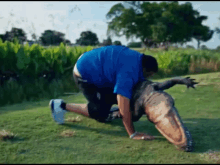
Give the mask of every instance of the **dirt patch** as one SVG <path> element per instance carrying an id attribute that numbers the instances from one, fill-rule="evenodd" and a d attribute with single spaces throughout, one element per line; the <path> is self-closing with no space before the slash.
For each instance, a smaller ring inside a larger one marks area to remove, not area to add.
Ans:
<path id="1" fill-rule="evenodd" d="M 73 137 L 75 135 L 75 131 L 70 130 L 67 130 L 63 131 L 60 135 L 63 137 Z"/>

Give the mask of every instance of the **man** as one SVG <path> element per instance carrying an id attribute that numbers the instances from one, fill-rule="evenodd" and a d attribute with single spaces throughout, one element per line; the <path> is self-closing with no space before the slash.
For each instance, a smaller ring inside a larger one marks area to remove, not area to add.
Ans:
<path id="1" fill-rule="evenodd" d="M 167 89 L 176 84 L 185 84 L 189 87 L 194 87 L 193 79 L 185 78 L 177 78 L 161 83 L 154 83 L 148 80 L 144 80 L 143 76 L 144 74 L 146 78 L 157 72 L 158 68 L 157 62 L 153 57 L 144 55 L 124 47 L 103 47 L 84 54 L 78 61 L 74 68 L 74 75 L 76 83 L 80 86 L 89 102 L 88 106 L 84 104 L 78 105 L 74 104 L 74 105 L 64 103 L 62 100 L 51 100 L 50 104 L 52 110 L 57 112 L 52 113 L 55 120 L 59 123 L 63 123 L 63 116 L 66 111 L 62 110 L 63 109 L 82 114 L 86 116 L 91 117 L 99 121 L 104 122 L 108 119 L 115 116 L 121 117 L 127 131 L 131 138 L 136 139 L 152 140 L 155 137 L 141 133 L 134 132 L 132 121 L 138 121 L 143 114 L 147 114 L 148 119 L 155 124 L 156 128 L 171 142 L 175 144 L 179 148 L 186 151 L 192 151 L 192 138 L 188 131 L 183 125 L 175 107 L 171 96 L 161 90 Z M 97 72 L 102 78 L 100 81 L 105 78 L 102 74 L 107 72 L 108 70 L 112 76 L 120 79 L 114 81 L 119 83 L 114 83 L 111 87 L 108 81 L 101 82 L 100 86 L 87 83 L 92 81 L 88 77 L 95 79 Z M 90 71 L 83 72 L 80 68 L 80 63 L 84 63 L 82 66 L 90 66 L 94 71 L 97 64 L 101 69 L 94 72 L 90 75 L 85 75 Z M 109 113 L 112 105 L 118 103 L 119 109 L 119 113 Z M 105 62 L 110 62 L 113 58 L 116 64 L 120 64 L 119 72 L 117 72 L 117 65 L 111 68 Z M 130 86 L 123 82 L 129 82 L 130 78 L 134 80 L 134 75 L 138 75 L 138 80 Z M 97 56 L 103 52 L 110 52 L 111 58 L 108 58 L 108 53 L 103 53 L 104 61 L 100 56 L 98 61 L 96 57 Z M 120 50 L 118 54 L 119 60 L 113 56 L 117 54 L 114 50 Z M 135 57 L 141 57 L 138 64 L 138 61 Z M 85 77 L 87 77 L 88 82 L 85 82 Z M 129 96 L 125 91 L 130 91 Z M 62 116 L 58 120 L 56 116 Z M 129 78 L 127 73 L 135 73 L 133 74 L 129 74 Z M 100 87 L 103 83 L 105 87 Z M 122 78 L 126 79 L 124 81 L 119 78 Z M 121 76 L 116 77 L 118 73 Z M 123 77 L 123 74 L 127 76 L 128 77 Z M 97 50 L 101 52 L 97 54 Z M 127 64 L 125 59 L 128 59 Z M 116 89 L 114 92 L 112 88 Z M 121 69 L 124 72 L 120 72 Z M 166 124 L 163 124 L 165 120 Z M 100 64 L 105 64 L 104 66 Z"/>
<path id="2" fill-rule="evenodd" d="M 78 113 L 97 120 L 101 122 L 105 122 L 109 114 L 112 104 L 118 104 L 123 123 L 126 130 L 131 139 L 132 138 L 138 140 L 143 139 L 148 140 L 154 139 L 154 137 L 143 133 L 136 133 L 133 124 L 132 120 L 132 116 L 130 108 L 130 100 L 132 96 L 132 89 L 137 83 L 145 80 L 144 75 L 146 78 L 152 75 L 158 71 L 158 65 L 156 60 L 153 56 L 144 55 L 136 51 L 130 49 L 124 46 L 107 46 L 105 47 L 97 48 L 83 54 L 78 60 L 74 68 L 74 74 L 73 74 L 76 84 L 78 84 L 84 95 L 88 99 L 88 104 L 66 104 L 60 99 L 51 100 L 50 104 L 54 120 L 60 124 L 64 123 L 64 115 L 66 111 Z"/>

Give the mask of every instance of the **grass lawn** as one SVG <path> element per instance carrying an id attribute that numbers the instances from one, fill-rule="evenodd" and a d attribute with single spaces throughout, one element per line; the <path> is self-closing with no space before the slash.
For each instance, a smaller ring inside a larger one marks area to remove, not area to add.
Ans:
<path id="1" fill-rule="evenodd" d="M 129 139 L 121 120 L 116 120 L 108 124 L 104 124 L 88 118 L 72 113 L 67 113 L 66 118 L 75 117 L 79 116 L 80 120 L 73 122 L 67 122 L 63 125 L 58 125 L 53 121 L 48 104 L 49 100 L 34 102 L 25 102 L 21 104 L 0 107 L 0 131 L 4 130 L 12 132 L 16 135 L 14 138 L 6 140 L 0 140 L 0 163 L 29 163 L 87 163 L 91 164 L 100 163 L 194 163 L 220 163 L 220 73 L 211 73 L 191 76 L 200 82 L 196 90 L 191 89 L 187 90 L 186 86 L 178 85 L 166 91 L 171 94 L 175 100 L 175 104 L 184 122 L 185 126 L 189 129 L 196 144 L 194 152 L 188 153 L 176 150 L 175 146 L 170 143 L 164 138 L 160 134 L 156 129 L 153 124 L 149 122 L 145 115 L 139 121 L 134 123 L 136 130 L 142 132 L 161 137 L 151 141 L 135 140 Z M 77 95 L 67 96 L 61 97 L 64 101 L 76 103 L 86 103 L 86 100 L 81 93 Z"/>

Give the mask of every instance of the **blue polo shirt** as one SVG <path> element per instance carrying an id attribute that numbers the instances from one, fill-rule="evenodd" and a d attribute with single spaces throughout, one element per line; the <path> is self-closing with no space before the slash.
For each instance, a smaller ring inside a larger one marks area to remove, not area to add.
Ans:
<path id="1" fill-rule="evenodd" d="M 112 88 L 115 94 L 120 94 L 130 99 L 131 99 L 132 95 L 132 90 L 135 84 L 140 81 L 144 81 L 142 65 L 142 60 L 143 54 L 136 51 L 130 49 L 124 46 L 106 46 L 100 48 L 94 49 L 83 54 L 78 60 L 76 65 L 78 70 L 82 77 L 82 79 L 87 81 L 87 83 L 93 84 L 99 88 L 103 88 L 107 87 Z"/>

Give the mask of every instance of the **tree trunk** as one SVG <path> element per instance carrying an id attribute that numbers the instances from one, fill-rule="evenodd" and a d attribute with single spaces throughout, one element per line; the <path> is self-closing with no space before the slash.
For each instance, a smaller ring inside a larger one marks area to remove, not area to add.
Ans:
<path id="1" fill-rule="evenodd" d="M 197 40 L 198 44 L 197 50 L 198 49 L 200 49 L 200 44 L 201 44 L 200 40 Z"/>

